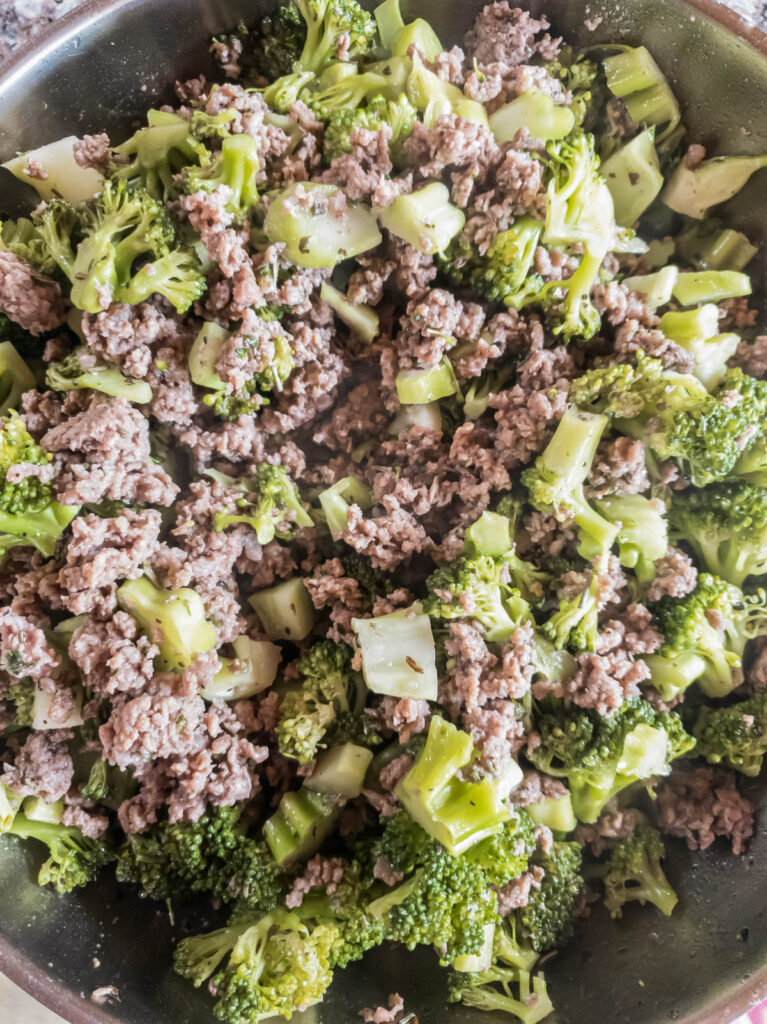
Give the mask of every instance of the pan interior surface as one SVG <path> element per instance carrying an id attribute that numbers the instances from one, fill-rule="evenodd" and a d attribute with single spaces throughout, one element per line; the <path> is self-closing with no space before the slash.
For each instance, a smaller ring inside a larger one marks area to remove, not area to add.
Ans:
<path id="1" fill-rule="evenodd" d="M 620 922 L 610 922 L 601 906 L 586 920 L 574 943 L 549 963 L 546 972 L 559 1024 L 619 1021 L 623 1024 L 726 1024 L 767 992 L 767 832 L 761 827 L 744 857 L 733 857 L 718 847 L 697 855 L 669 842 L 669 877 L 680 896 L 680 907 L 671 919 L 632 904 Z M 206 927 L 199 911 L 180 909 L 172 926 L 164 907 L 139 900 L 131 891 L 120 889 L 109 875 L 79 894 L 61 898 L 35 885 L 36 854 L 14 840 L 0 841 L 0 969 L 75 1024 L 211 1024 L 211 1001 L 172 973 L 171 943 L 187 929 Z M 0 159 L 65 135 L 106 130 L 120 140 L 153 102 L 169 98 L 168 83 L 211 70 L 207 47 L 210 36 L 271 6 L 271 0 L 88 0 L 76 14 L 65 19 L 27 56 L 16 58 L 0 81 Z M 767 144 L 767 38 L 752 30 L 748 43 L 715 19 L 717 5 L 701 0 L 691 4 L 678 0 L 536 0 L 526 5 L 549 16 L 557 33 L 584 47 L 608 41 L 646 44 L 668 75 L 682 105 L 690 141 L 703 142 L 711 153 L 757 153 Z M 398 991 L 423 1024 L 500 1024 L 500 1016 L 447 1005 L 444 980 L 433 955 L 389 949 L 377 952 L 340 974 L 325 1003 L 300 1016 L 308 1024 L 343 1024 L 356 1019 L 359 1008 L 384 1002 L 389 992 Z M 429 19 L 447 45 L 460 41 L 483 0 L 409 0 L 402 7 Z M 758 176 L 730 206 L 729 221 L 756 239 L 767 240 L 767 190 Z M 23 190 L 4 176 L 0 185 L 3 212 L 29 207 Z M 105 984 L 116 986 L 120 1000 L 101 1008 L 89 1001 L 89 993 Z M 755 782 L 750 793 L 759 814 L 767 802 L 763 789 Z M 584 19 L 603 18 L 593 32 L 584 29 Z"/>

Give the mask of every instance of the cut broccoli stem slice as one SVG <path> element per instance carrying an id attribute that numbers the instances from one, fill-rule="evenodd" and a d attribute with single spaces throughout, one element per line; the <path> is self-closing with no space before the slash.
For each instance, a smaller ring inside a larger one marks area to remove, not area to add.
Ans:
<path id="1" fill-rule="evenodd" d="M 724 156 L 705 161 L 693 169 L 688 167 L 684 161 L 680 162 L 666 186 L 662 197 L 665 204 L 676 212 L 698 220 L 704 219 L 711 208 L 730 199 L 740 191 L 755 172 L 767 165 L 767 155 L 754 157 L 742 156 Z"/>
<path id="2" fill-rule="evenodd" d="M 489 117 L 489 128 L 500 143 L 513 141 L 518 131 L 527 127 L 532 138 L 548 141 L 564 138 L 573 130 L 575 122 L 574 115 L 568 107 L 555 103 L 552 97 L 536 89 L 524 93 L 492 113 Z"/>
<path id="3" fill-rule="evenodd" d="M 397 436 L 408 431 L 414 426 L 423 427 L 438 434 L 442 434 L 442 415 L 438 401 L 430 401 L 422 404 L 418 403 L 409 405 L 403 405 L 388 428 L 388 433 L 393 436 Z"/>
<path id="4" fill-rule="evenodd" d="M 679 274 L 673 290 L 673 295 L 682 306 L 689 306 L 718 302 L 730 298 L 750 295 L 752 291 L 751 279 L 748 275 L 740 272 L 719 270 L 721 271 L 708 271 L 686 272 Z"/>
<path id="5" fill-rule="evenodd" d="M 693 373 L 711 393 L 726 376 L 728 361 L 735 353 L 740 342 L 739 336 L 732 333 L 718 334 L 719 311 L 716 305 L 710 303 L 693 310 L 670 311 L 662 316 L 659 328 L 666 337 L 674 341 L 693 356 Z"/>
<path id="6" fill-rule="evenodd" d="M 673 294 L 673 290 L 679 271 L 675 265 L 669 265 L 651 274 L 624 278 L 622 284 L 630 290 L 639 293 L 647 306 L 654 310 L 669 303 Z"/>
<path id="7" fill-rule="evenodd" d="M 189 359 L 190 378 L 197 385 L 219 391 L 225 389 L 225 383 L 216 372 L 216 364 L 223 344 L 230 336 L 230 332 L 218 324 L 207 321 L 200 329 L 190 350 Z"/>
<path id="8" fill-rule="evenodd" d="M 300 790 L 283 794 L 275 814 L 263 825 L 264 838 L 278 865 L 288 867 L 313 855 L 327 836 L 332 832 L 341 808 L 341 800 L 338 794 L 320 793 L 303 786 Z"/>
<path id="9" fill-rule="evenodd" d="M 331 268 L 346 259 L 376 248 L 382 237 L 375 217 L 369 207 L 361 203 L 348 203 L 343 190 L 333 185 L 310 182 L 294 183 L 273 197 L 264 222 L 264 229 L 270 241 L 285 243 L 285 256 L 298 266 L 309 268 Z M 310 201 L 308 205 L 299 198 L 308 194 Z"/>
<path id="10" fill-rule="evenodd" d="M 53 557 L 57 543 L 66 528 L 79 513 L 81 506 L 63 506 L 54 500 L 39 512 L 27 514 L 14 514 L 0 511 L 0 551 L 3 555 L 9 548 L 19 546 L 33 546 L 46 557 Z"/>
<path id="11" fill-rule="evenodd" d="M 670 146 L 678 140 L 681 117 L 679 105 L 664 75 L 645 46 L 637 47 L 621 46 L 615 54 L 606 58 L 603 63 L 607 84 L 612 93 L 623 100 L 632 119 L 647 126 L 665 126 L 657 136 L 656 142 Z"/>
<path id="12" fill-rule="evenodd" d="M 600 168 L 612 196 L 616 223 L 625 227 L 632 227 L 662 191 L 664 181 L 654 143 L 654 131 L 647 128 L 605 161 Z"/>
<path id="13" fill-rule="evenodd" d="M 271 642 L 253 640 L 247 636 L 240 636 L 233 641 L 235 658 L 219 657 L 221 667 L 212 680 L 203 687 L 199 694 L 207 701 L 223 700 L 228 701 L 250 698 L 270 687 L 276 678 L 282 655 L 280 648 Z"/>
<path id="14" fill-rule="evenodd" d="M 457 393 L 458 384 L 450 361 L 445 357 L 438 366 L 427 369 L 404 369 L 399 371 L 395 380 L 398 399 L 402 405 L 416 405 L 420 406 L 437 401 Z"/>
<path id="15" fill-rule="evenodd" d="M 464 118 L 468 121 L 488 127 L 488 118 L 484 107 L 476 101 L 470 99 L 457 87 L 441 79 L 425 66 L 418 53 L 413 54 L 412 69 L 407 81 L 407 93 L 410 100 L 423 117 L 424 123 L 431 128 L 440 115 L 454 114 Z"/>
<path id="16" fill-rule="evenodd" d="M 305 784 L 308 788 L 327 794 L 337 793 L 351 799 L 358 797 L 362 792 L 365 776 L 373 758 L 373 752 L 366 748 L 352 743 L 347 743 L 324 750 L 319 756 L 311 776 L 307 778 Z"/>
<path id="17" fill-rule="evenodd" d="M 24 797 L 13 790 L 5 784 L 0 783 L 0 835 L 9 831 L 13 824 L 15 818 L 21 807 Z"/>
<path id="18" fill-rule="evenodd" d="M 577 820 L 573 810 L 571 797 L 568 793 L 558 797 L 549 797 L 530 805 L 526 809 L 530 816 L 536 824 L 544 825 L 556 833 L 567 834 L 576 828 Z"/>
<path id="19" fill-rule="evenodd" d="M 393 56 L 406 57 L 410 55 L 410 47 L 413 46 L 426 61 L 433 61 L 445 49 L 430 24 L 422 18 L 416 18 L 415 20 L 404 26 L 396 33 L 391 43 L 391 52 Z"/>
<path id="20" fill-rule="evenodd" d="M 75 728 L 82 726 L 84 721 L 82 711 L 83 697 L 82 690 L 79 686 L 73 691 L 71 708 L 67 717 L 62 720 L 59 709 L 56 705 L 54 694 L 41 688 L 40 684 L 36 681 L 34 687 L 34 692 L 32 708 L 32 728 L 38 731 Z"/>
<path id="21" fill-rule="evenodd" d="M 476 522 L 471 525 L 466 531 L 464 543 L 465 549 L 469 554 L 486 555 L 495 558 L 499 558 L 509 553 L 512 547 L 511 524 L 507 516 L 485 511 Z"/>
<path id="22" fill-rule="evenodd" d="M 322 299 L 331 307 L 342 322 L 348 326 L 356 336 L 366 343 L 371 343 L 377 338 L 380 328 L 380 323 L 378 313 L 370 307 L 364 304 L 351 301 L 331 284 L 324 282 L 321 287 L 320 294 Z"/>
<path id="23" fill-rule="evenodd" d="M 353 476 L 343 478 L 319 494 L 318 499 L 325 515 L 332 539 L 338 541 L 348 526 L 347 512 L 350 506 L 354 503 L 364 510 L 370 508 L 373 503 L 372 492 L 368 486 Z"/>
<path id="24" fill-rule="evenodd" d="M 275 586 L 256 592 L 247 601 L 256 612 L 267 637 L 272 640 L 289 640 L 299 642 L 309 635 L 314 625 L 315 618 L 314 607 L 302 579 L 298 577 L 293 577 Z"/>
<path id="25" fill-rule="evenodd" d="M 11 411 L 19 411 L 21 407 L 21 398 L 24 392 L 35 388 L 36 384 L 34 376 L 10 341 L 2 341 L 0 345 L 0 416 L 6 418 Z"/>
<path id="26" fill-rule="evenodd" d="M 650 683 L 658 692 L 664 701 L 670 701 L 682 693 L 706 671 L 707 663 L 703 657 L 692 651 L 688 651 L 670 656 L 660 653 L 645 655 L 643 659 L 650 670 Z"/>
<path id="27" fill-rule="evenodd" d="M 116 397 L 122 397 L 137 404 L 146 404 L 152 400 L 152 389 L 148 382 L 127 378 L 115 364 L 99 364 L 85 346 L 80 346 L 62 361 L 50 364 L 46 372 L 45 379 L 46 386 L 53 390 L 64 391 L 88 389 Z"/>
<path id="28" fill-rule="evenodd" d="M 83 168 L 75 161 L 73 147 L 78 140 L 74 134 L 21 154 L 5 162 L 2 166 L 24 183 L 34 188 L 45 202 L 58 197 L 72 203 L 89 199 L 98 194 L 103 186 L 103 175 L 94 168 Z M 30 161 L 36 162 L 48 172 L 44 178 L 32 178 L 29 173 Z"/>
<path id="29" fill-rule="evenodd" d="M 401 698 L 436 700 L 438 685 L 435 646 L 429 617 L 421 611 L 421 606 L 417 604 L 386 615 L 362 619 L 351 619 L 359 647 L 364 678 L 368 689 L 375 693 L 394 695 Z"/>
<path id="30" fill-rule="evenodd" d="M 444 251 L 452 239 L 461 232 L 465 223 L 465 214 L 449 201 L 450 195 L 446 186 L 439 182 L 433 182 L 410 194 L 398 196 L 389 206 L 376 209 L 381 223 L 388 231 L 407 242 L 417 250 L 427 255 L 433 255 Z"/>
<path id="31" fill-rule="evenodd" d="M 732 229 L 694 223 L 676 238 L 675 252 L 685 261 L 700 270 L 729 270 L 742 271 L 758 251 L 745 235 Z"/>
<path id="32" fill-rule="evenodd" d="M 400 10 L 400 0 L 384 0 L 384 2 L 378 5 L 373 12 L 378 29 L 380 41 L 385 50 L 391 52 L 391 45 L 397 33 L 406 26 Z"/>
<path id="33" fill-rule="evenodd" d="M 117 600 L 120 607 L 134 618 L 140 627 L 159 648 L 159 667 L 164 670 L 179 671 L 190 665 L 198 654 L 214 649 L 216 645 L 216 630 L 206 618 L 204 602 L 198 593 L 191 588 L 163 589 L 145 576 L 124 583 L 117 589 Z"/>

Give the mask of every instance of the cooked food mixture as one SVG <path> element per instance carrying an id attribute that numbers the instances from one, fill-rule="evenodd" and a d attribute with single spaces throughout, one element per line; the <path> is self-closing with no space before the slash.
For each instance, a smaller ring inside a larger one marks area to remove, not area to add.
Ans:
<path id="1" fill-rule="evenodd" d="M 739 855 L 753 832 L 753 811 L 737 780 L 759 774 L 767 739 L 767 505 L 767 337 L 757 337 L 747 268 L 756 246 L 710 213 L 767 162 L 767 157 L 715 156 L 686 141 L 680 106 L 647 49 L 616 44 L 578 53 L 550 34 L 548 22 L 499 0 L 481 11 L 462 45 L 447 49 L 424 19 L 405 22 L 396 0 L 367 13 L 353 0 L 297 0 L 211 44 L 222 78 L 176 82 L 176 104 L 154 109 L 127 142 L 103 134 L 59 140 L 7 165 L 40 193 L 35 210 L 2 224 L 0 384 L 0 830 L 44 853 L 38 881 L 66 894 L 104 871 L 171 907 L 192 896 L 222 916 L 219 930 L 179 941 L 175 969 L 212 993 L 224 1024 L 250 1024 L 321 1002 L 335 971 L 385 942 L 431 947 L 447 973 L 446 998 L 536 1024 L 553 1009 L 538 958 L 568 941 L 590 902 L 601 897 L 614 918 L 633 900 L 670 915 L 678 900 L 663 872 L 664 834 L 703 850 L 721 836 Z M 388 1008 L 362 1011 L 367 1021 L 413 1020 L 395 993 Z"/>

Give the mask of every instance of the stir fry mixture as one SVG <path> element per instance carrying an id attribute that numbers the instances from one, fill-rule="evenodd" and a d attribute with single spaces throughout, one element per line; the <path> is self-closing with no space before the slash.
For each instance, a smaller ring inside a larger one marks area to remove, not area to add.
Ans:
<path id="1" fill-rule="evenodd" d="M 444 48 L 433 27 L 387 0 L 370 15 L 353 0 L 297 0 L 211 44 L 221 76 L 176 83 L 176 104 L 149 110 L 145 126 L 117 145 L 105 134 L 59 140 L 5 165 L 40 194 L 33 212 L 2 224 L 0 255 L 0 549 L 0 831 L 44 853 L 38 881 L 66 894 L 104 870 L 162 904 L 196 897 L 221 913 L 220 929 L 179 941 L 175 969 L 216 998 L 215 1015 L 226 1024 L 250 1024 L 321 1002 L 335 971 L 384 943 L 431 947 L 446 973 L 446 998 L 536 1024 L 553 1009 L 537 960 L 566 943 L 590 903 L 601 897 L 614 918 L 633 900 L 670 915 L 678 900 L 662 869 L 665 833 L 701 850 L 722 836 L 741 854 L 753 830 L 753 811 L 736 780 L 759 773 L 767 745 L 767 527 L 767 337 L 757 337 L 747 267 L 757 248 L 709 212 L 742 188 L 767 157 L 713 156 L 687 142 L 678 102 L 646 48 L 606 44 L 581 55 L 548 33 L 549 23 L 500 0 L 481 10 L 462 47 Z M 372 1021 L 410 1020 L 398 998 L 365 1014 Z"/>

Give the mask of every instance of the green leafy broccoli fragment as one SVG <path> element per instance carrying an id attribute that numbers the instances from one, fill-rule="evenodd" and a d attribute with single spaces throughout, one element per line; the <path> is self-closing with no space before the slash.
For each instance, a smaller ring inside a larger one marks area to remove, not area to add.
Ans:
<path id="1" fill-rule="evenodd" d="M 767 748 L 767 692 L 761 691 L 754 696 L 744 701 L 725 707 L 703 707 L 693 728 L 697 741 L 696 752 L 713 764 L 724 764 L 750 777 L 755 777 L 760 773 Z"/>
<path id="2" fill-rule="evenodd" d="M 25 839 L 34 839 L 46 845 L 50 854 L 40 869 L 37 880 L 40 885 L 52 885 L 58 893 L 63 894 L 86 885 L 94 879 L 101 868 L 114 859 L 114 852 L 105 840 L 85 837 L 79 828 L 65 825 L 55 820 L 31 820 L 22 813 L 17 813 L 7 833 Z"/>
<path id="3" fill-rule="evenodd" d="M 62 200 L 53 200 L 35 215 L 39 230 L 52 257 L 71 283 L 70 299 L 77 308 L 93 313 L 101 312 L 111 301 L 137 303 L 152 294 L 162 294 L 180 312 L 184 312 L 205 291 L 205 281 L 196 259 L 187 251 L 176 246 L 174 230 L 168 214 L 162 204 L 138 187 L 130 187 L 123 181 L 107 181 L 100 197 L 80 204 L 69 204 Z"/>
<path id="4" fill-rule="evenodd" d="M 520 935 L 529 941 L 535 951 L 539 953 L 565 945 L 572 936 L 576 918 L 584 888 L 581 872 L 582 850 L 577 842 L 555 842 L 548 853 L 543 853 L 538 860 L 544 872 L 540 887 L 532 890 L 527 905 L 517 912 L 517 925 Z"/>
<path id="5" fill-rule="evenodd" d="M 394 162 L 400 157 L 402 144 L 411 132 L 416 119 L 416 112 L 409 100 L 403 95 L 395 99 L 388 99 L 381 95 L 373 95 L 365 105 L 357 108 L 342 108 L 331 112 L 325 128 L 323 147 L 325 160 L 331 162 L 334 158 L 353 151 L 351 136 L 357 130 L 379 131 L 387 127 L 391 130 L 389 145 Z"/>
<path id="6" fill-rule="evenodd" d="M 46 371 L 46 385 L 54 390 L 63 391 L 83 389 L 90 389 L 141 404 L 152 401 L 152 389 L 148 382 L 128 379 L 114 364 L 100 364 L 85 346 L 81 346 L 60 362 L 50 364 Z"/>
<path id="7" fill-rule="evenodd" d="M 217 531 L 222 531 L 233 525 L 240 524 L 248 525 L 255 531 L 258 542 L 264 546 L 275 538 L 290 539 L 295 533 L 296 529 L 313 525 L 311 518 L 302 505 L 298 491 L 283 467 L 263 463 L 258 465 L 254 475 L 231 482 L 235 488 L 232 493 L 232 511 L 220 510 L 214 514 L 214 526 Z"/>
<path id="8" fill-rule="evenodd" d="M 354 0 L 292 0 L 306 25 L 306 36 L 303 48 L 294 66 L 294 70 L 310 71 L 318 73 L 339 57 L 339 51 L 343 48 L 348 60 L 354 61 L 371 55 L 377 36 L 375 20 Z"/>
<path id="9" fill-rule="evenodd" d="M 23 217 L 13 220 L 3 220 L 0 229 L 0 250 L 6 250 L 12 252 L 25 262 L 42 273 L 50 275 L 55 271 L 56 265 L 37 229 L 30 219 Z"/>
<path id="10" fill-rule="evenodd" d="M 598 634 L 598 621 L 600 582 L 598 571 L 593 570 L 590 584 L 572 597 L 566 597 L 560 600 L 558 609 L 542 624 L 543 635 L 559 649 L 569 648 L 574 651 L 592 651 L 596 649 Z"/>
<path id="11" fill-rule="evenodd" d="M 247 85 L 256 84 L 256 80 L 263 77 L 273 80 L 289 73 L 300 55 L 306 38 L 306 26 L 296 7 L 290 1 L 281 4 L 258 21 L 251 30 L 241 21 L 233 32 L 215 37 L 214 42 L 219 44 L 214 50 L 214 57 L 218 52 L 239 53 L 238 62 L 241 69 L 240 81 Z"/>
<path id="12" fill-rule="evenodd" d="M 240 222 L 251 215 L 258 202 L 257 175 L 260 167 L 256 142 L 250 135 L 243 133 L 225 137 L 220 151 L 211 162 L 199 167 L 188 167 L 183 171 L 184 190 L 189 194 L 201 191 L 211 191 L 225 185 L 233 193 L 225 208 Z"/>
<path id="13" fill-rule="evenodd" d="M 669 773 L 671 761 L 686 754 L 696 743 L 685 731 L 680 718 L 672 712 L 659 712 L 639 697 L 624 702 L 619 710 L 608 717 L 602 717 L 593 712 L 561 704 L 543 709 L 536 714 L 535 725 L 542 743 L 528 754 L 537 768 L 553 776 L 567 779 L 576 816 L 581 822 L 594 822 L 607 801 L 634 782 Z"/>
<path id="14" fill-rule="evenodd" d="M 700 674 L 696 676 L 697 683 L 708 696 L 718 698 L 726 696 L 743 682 L 743 653 L 748 640 L 767 632 L 767 610 L 765 594 L 745 595 L 735 586 L 707 573 L 699 574 L 696 589 L 682 600 L 666 596 L 654 608 L 665 640 L 660 655 L 672 661 L 694 655 L 701 659 Z"/>
<path id="15" fill-rule="evenodd" d="M 632 835 L 618 841 L 604 867 L 605 905 L 613 918 L 621 918 L 623 907 L 627 902 L 636 901 L 643 905 L 647 902 L 654 904 L 664 915 L 670 916 L 678 900 L 663 871 L 660 862 L 665 856 L 665 847 L 660 834 L 655 828 L 641 827 Z"/>
<path id="16" fill-rule="evenodd" d="M 691 546 L 699 560 L 715 575 L 740 588 L 747 578 L 767 573 L 767 489 L 745 481 L 726 481 L 701 489 L 690 489 L 671 503 L 668 513 L 669 522 L 674 539 L 684 541 Z"/>
<path id="17" fill-rule="evenodd" d="M 302 688 L 284 693 L 280 703 L 280 717 L 275 729 L 281 754 L 302 764 L 309 764 L 315 760 L 320 749 L 326 745 L 324 739 L 335 722 L 343 715 L 353 715 L 359 712 L 364 702 L 364 694 L 359 676 L 351 667 L 352 651 L 347 645 L 326 640 L 315 643 L 300 660 L 297 667 Z"/>
<path id="18" fill-rule="evenodd" d="M 117 854 L 117 880 L 137 885 L 145 896 L 162 901 L 185 898 L 194 893 L 205 893 L 228 902 L 237 900 L 252 910 L 269 911 L 277 904 L 284 881 L 281 871 L 265 844 L 248 837 L 241 807 L 211 808 L 195 822 L 160 822 L 146 833 L 130 835 Z"/>
<path id="19" fill-rule="evenodd" d="M 7 701 L 13 706 L 12 721 L 12 729 L 32 728 L 33 718 L 33 708 L 35 696 L 35 689 L 33 680 L 26 678 L 21 680 L 14 680 L 9 686 L 4 695 L 3 699 Z"/>
<path id="20" fill-rule="evenodd" d="M 445 251 L 437 255 L 436 260 L 438 266 L 453 284 L 473 288 L 488 300 L 514 305 L 520 305 L 525 297 L 539 292 L 543 285 L 543 280 L 531 271 L 536 250 L 543 228 L 541 223 L 529 217 L 521 217 L 507 230 L 497 233 L 485 255 L 480 254 L 478 247 L 460 235 L 452 241 Z"/>

